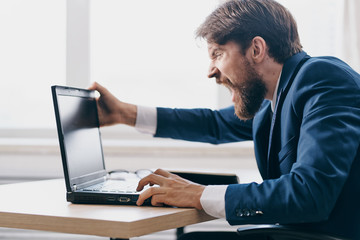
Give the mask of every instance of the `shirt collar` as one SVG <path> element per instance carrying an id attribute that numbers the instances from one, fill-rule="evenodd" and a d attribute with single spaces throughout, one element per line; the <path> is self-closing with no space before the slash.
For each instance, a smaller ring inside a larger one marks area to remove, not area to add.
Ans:
<path id="1" fill-rule="evenodd" d="M 281 71 L 277 81 L 276 87 L 274 91 L 273 96 L 271 103 L 271 108 L 273 113 L 274 111 L 277 97 L 277 93 L 278 89 L 281 76 L 282 72 L 283 71 Z"/>

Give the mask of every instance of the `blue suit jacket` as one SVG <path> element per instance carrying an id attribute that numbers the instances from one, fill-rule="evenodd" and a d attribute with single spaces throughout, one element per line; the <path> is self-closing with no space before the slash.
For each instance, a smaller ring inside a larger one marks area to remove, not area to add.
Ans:
<path id="1" fill-rule="evenodd" d="M 275 112 L 271 111 L 270 102 L 266 100 L 252 121 L 241 121 L 235 116 L 233 107 L 215 111 L 207 109 L 178 109 L 158 108 L 158 122 L 156 136 L 218 144 L 237 141 L 250 140 L 254 141 L 256 159 L 259 170 L 264 180 L 261 184 L 254 183 L 230 185 L 227 189 L 225 197 L 226 220 L 232 225 L 269 223 L 292 224 L 309 229 L 336 234 L 360 240 L 360 97 L 360 76 L 344 63 L 336 58 L 328 57 L 311 58 L 302 52 L 288 59 L 284 64 L 278 90 L 277 106 Z"/>

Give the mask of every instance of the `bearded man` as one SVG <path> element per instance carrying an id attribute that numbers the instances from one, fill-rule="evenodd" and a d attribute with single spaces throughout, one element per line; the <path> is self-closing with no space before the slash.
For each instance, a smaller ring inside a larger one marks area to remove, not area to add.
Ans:
<path id="1" fill-rule="evenodd" d="M 149 188 L 139 196 L 138 206 L 151 196 L 153 206 L 167 205 L 202 209 L 210 215 L 226 219 L 231 225 L 250 224 L 291 224 L 304 229 L 320 231 L 354 239 L 360 239 L 360 142 L 360 76 L 341 60 L 331 57 L 310 57 L 302 50 L 295 21 L 289 11 L 274 0 L 233 0 L 224 3 L 211 13 L 197 31 L 197 36 L 207 40 L 209 56 L 211 60 L 208 77 L 225 86 L 231 91 L 234 106 L 220 110 L 192 109 L 148 108 L 121 102 L 106 89 L 96 82 L 89 88 L 99 91 L 98 107 L 101 126 L 121 123 L 136 127 L 155 136 L 217 144 L 249 140 L 254 142 L 256 161 L 264 182 L 235 184 L 226 186 L 205 186 L 193 183 L 161 169 L 139 181 L 138 191 L 148 184 L 158 184 L 157 188 Z M 236 239 L 235 233 L 205 234 L 185 234 L 183 239 Z"/>

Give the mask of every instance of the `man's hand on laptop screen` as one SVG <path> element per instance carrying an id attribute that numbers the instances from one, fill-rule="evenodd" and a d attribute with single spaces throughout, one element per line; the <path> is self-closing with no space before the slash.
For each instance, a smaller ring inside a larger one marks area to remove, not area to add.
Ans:
<path id="1" fill-rule="evenodd" d="M 200 202 L 200 198 L 204 190 L 205 186 L 195 183 L 180 177 L 177 175 L 161 169 L 158 169 L 153 173 L 141 179 L 138 186 L 137 191 L 141 191 L 147 185 L 158 185 L 158 187 L 151 187 L 146 190 L 142 192 L 137 201 L 137 205 L 142 205 L 146 199 L 151 197 L 151 204 L 154 206 L 162 206 L 166 205 L 180 207 L 194 207 L 200 210 L 202 209 Z"/>
<path id="2" fill-rule="evenodd" d="M 137 109 L 136 105 L 125 103 L 119 100 L 109 91 L 107 89 L 96 82 L 94 82 L 89 88 L 89 90 L 94 90 L 99 92 L 100 96 L 96 98 L 97 103 L 98 113 L 99 118 L 100 126 L 108 126 L 118 124 L 126 124 L 130 126 L 135 126 L 136 121 Z"/>

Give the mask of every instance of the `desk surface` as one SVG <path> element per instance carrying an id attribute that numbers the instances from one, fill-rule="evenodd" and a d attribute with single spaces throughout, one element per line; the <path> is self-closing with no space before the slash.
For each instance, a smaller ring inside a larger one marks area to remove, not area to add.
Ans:
<path id="1" fill-rule="evenodd" d="M 66 193 L 64 179 L 51 180 L 3 185 L 0 185 L 0 227 L 28 229 L 80 234 L 103 236 L 114 238 L 129 238 L 148 234 L 159 231 L 181 227 L 214 219 L 203 212 L 192 208 L 139 207 L 133 206 L 91 205 L 73 204 L 66 202 Z"/>

